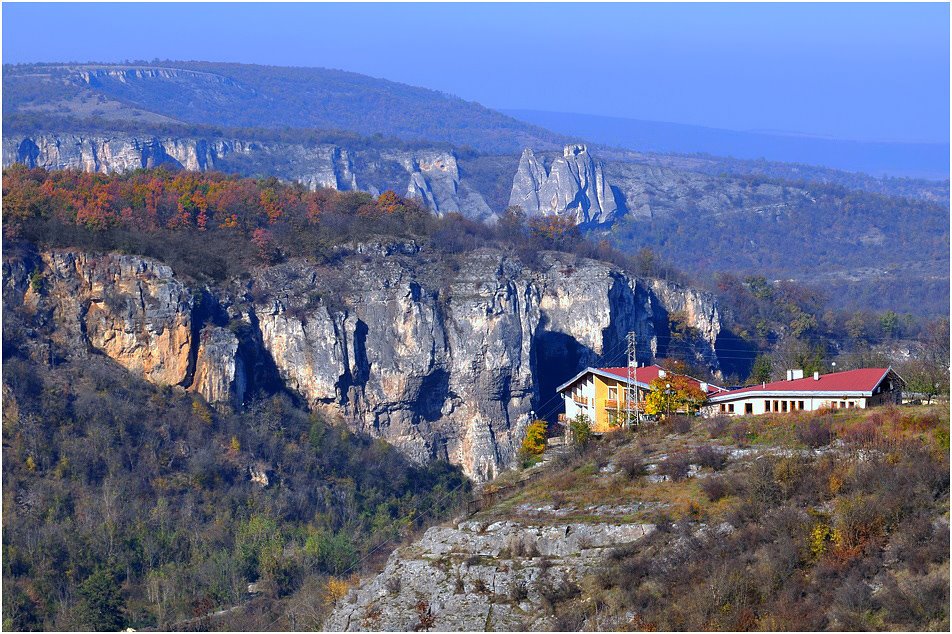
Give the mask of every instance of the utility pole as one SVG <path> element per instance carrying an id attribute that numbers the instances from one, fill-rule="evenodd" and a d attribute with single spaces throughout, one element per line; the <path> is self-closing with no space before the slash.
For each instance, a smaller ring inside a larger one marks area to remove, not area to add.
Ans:
<path id="1" fill-rule="evenodd" d="M 635 412 L 635 426 L 640 425 L 640 411 L 637 406 L 638 392 L 635 382 L 636 378 L 637 361 L 636 356 L 636 333 L 630 330 L 627 334 L 627 357 L 628 355 L 627 375 L 628 383 L 626 391 L 626 425 L 632 426 L 632 404 L 634 400 Z"/>

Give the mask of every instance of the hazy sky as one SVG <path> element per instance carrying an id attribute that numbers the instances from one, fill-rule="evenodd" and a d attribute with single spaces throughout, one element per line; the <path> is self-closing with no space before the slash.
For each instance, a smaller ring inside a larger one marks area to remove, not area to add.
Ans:
<path id="1" fill-rule="evenodd" d="M 785 5 L 639 4 L 448 4 L 390 5 L 372 4 L 3 4 L 3 63 L 38 61 L 122 61 L 126 59 L 187 59 L 338 68 L 445 91 L 495 108 L 520 108 L 597 114 L 705 125 L 740 130 L 778 130 L 866 140 L 949 141 L 949 6 L 945 4 L 796 4 Z"/>

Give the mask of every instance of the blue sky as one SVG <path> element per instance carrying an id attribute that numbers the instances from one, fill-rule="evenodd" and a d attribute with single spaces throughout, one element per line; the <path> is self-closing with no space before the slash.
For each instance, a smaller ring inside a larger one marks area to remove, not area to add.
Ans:
<path id="1" fill-rule="evenodd" d="M 338 68 L 445 91 L 496 108 L 519 108 L 597 114 L 702 125 L 739 130 L 774 130 L 862 140 L 949 142 L 949 6 L 945 4 L 665 4 L 481 4 L 344 4 L 3 4 L 3 63 L 38 61 L 122 61 L 128 59 L 187 59 Z"/>

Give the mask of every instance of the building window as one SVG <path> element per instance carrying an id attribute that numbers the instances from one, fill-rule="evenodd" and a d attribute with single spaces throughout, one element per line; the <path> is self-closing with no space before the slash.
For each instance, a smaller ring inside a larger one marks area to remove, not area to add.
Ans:
<path id="1" fill-rule="evenodd" d="M 735 408 L 734 404 L 730 404 L 729 403 L 728 408 L 729 413 L 734 413 L 735 409 Z"/>
<path id="2" fill-rule="evenodd" d="M 765 400 L 764 403 L 765 412 L 770 412 L 771 410 L 771 404 L 769 400 Z"/>
<path id="3" fill-rule="evenodd" d="M 745 403 L 745 414 L 753 414 L 753 403 Z"/>
<path id="4" fill-rule="evenodd" d="M 608 387 L 608 400 L 617 400 L 618 396 L 618 388 L 616 387 Z"/>
<path id="5" fill-rule="evenodd" d="M 725 404 L 720 404 L 720 410 L 721 412 L 725 412 L 726 411 L 726 407 Z"/>
<path id="6" fill-rule="evenodd" d="M 847 402 L 845 401 L 840 401 L 840 408 L 846 408 L 847 406 Z"/>
<path id="7" fill-rule="evenodd" d="M 798 409 L 803 410 L 805 409 L 805 402 L 801 400 L 802 401 L 798 401 Z"/>
<path id="8" fill-rule="evenodd" d="M 784 400 L 780 402 L 782 412 L 787 412 L 788 410 L 788 402 Z"/>

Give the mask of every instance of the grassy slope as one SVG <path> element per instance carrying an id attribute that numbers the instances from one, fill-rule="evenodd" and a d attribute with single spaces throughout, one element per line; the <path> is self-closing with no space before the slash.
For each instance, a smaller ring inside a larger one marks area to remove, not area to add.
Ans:
<path id="1" fill-rule="evenodd" d="M 564 512 L 555 522 L 578 521 L 653 522 L 661 529 L 635 548 L 617 550 L 602 572 L 582 582 L 582 596 L 553 608 L 566 628 L 601 623 L 637 629 L 948 629 L 949 409 L 947 405 L 697 421 L 689 431 L 675 434 L 670 426 L 651 427 L 635 435 L 620 432 L 608 436 L 582 454 L 547 468 L 530 486 L 480 514 L 483 519 L 521 519 L 526 510 L 549 506 Z M 603 504 L 624 511 L 607 516 L 592 508 Z M 691 477 L 679 476 L 693 462 Z M 531 523 L 539 523 L 540 514 L 532 513 Z"/>

